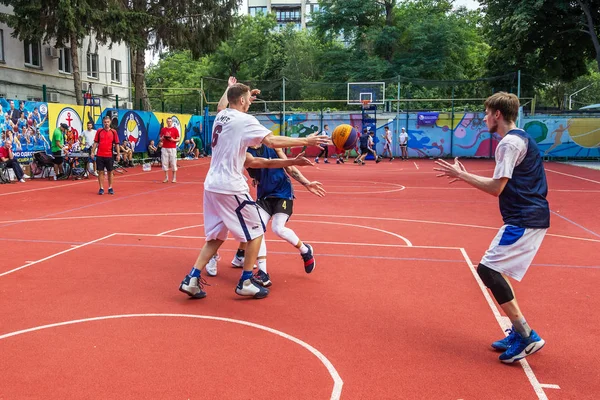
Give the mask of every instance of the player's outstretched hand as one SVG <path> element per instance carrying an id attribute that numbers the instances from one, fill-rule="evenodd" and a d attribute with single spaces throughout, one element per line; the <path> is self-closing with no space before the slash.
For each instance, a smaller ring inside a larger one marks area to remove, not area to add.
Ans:
<path id="1" fill-rule="evenodd" d="M 258 96 L 261 92 L 261 90 L 259 89 L 252 89 L 250 93 L 250 101 L 251 103 L 255 101 L 257 98 L 257 94 Z"/>
<path id="2" fill-rule="evenodd" d="M 237 83 L 237 79 L 235 77 L 231 76 L 230 76 L 228 80 L 228 87 L 230 87 L 235 84 Z"/>
<path id="3" fill-rule="evenodd" d="M 305 152 L 303 151 L 294 158 L 294 165 L 299 166 L 310 166 L 314 165 L 310 160 L 305 157 L 304 158 Z"/>
<path id="4" fill-rule="evenodd" d="M 435 168 L 433 169 L 442 173 L 435 175 L 438 177 L 447 177 L 452 180 L 448 183 L 452 183 L 461 180 L 459 176 L 462 172 L 466 172 L 466 168 L 464 166 L 458 159 L 458 157 L 455 157 L 454 164 L 451 164 L 446 161 L 442 159 L 438 159 L 434 162 L 441 168 Z"/>
<path id="5" fill-rule="evenodd" d="M 315 195 L 319 197 L 325 197 L 326 192 L 321 183 L 317 181 L 312 181 L 305 185 L 308 191 Z"/>
<path id="6" fill-rule="evenodd" d="M 307 145 L 310 146 L 314 146 L 327 145 L 331 144 L 331 141 L 329 137 L 322 135 L 311 134 L 306 137 L 308 141 Z"/>

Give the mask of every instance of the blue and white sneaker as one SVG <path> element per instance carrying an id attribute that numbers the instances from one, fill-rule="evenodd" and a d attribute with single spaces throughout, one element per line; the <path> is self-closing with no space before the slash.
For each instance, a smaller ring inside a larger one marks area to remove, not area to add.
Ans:
<path id="1" fill-rule="evenodd" d="M 231 263 L 234 268 L 243 268 L 245 260 L 245 257 L 239 257 L 236 255 L 235 255 Z M 256 269 L 257 267 L 256 263 L 253 267 L 253 269 Z"/>
<path id="2" fill-rule="evenodd" d="M 269 274 L 261 270 L 259 270 L 254 276 L 254 280 L 258 283 L 262 285 L 264 287 L 270 287 L 272 284 Z"/>
<path id="3" fill-rule="evenodd" d="M 505 330 L 508 334 L 505 338 L 497 341 L 493 342 L 491 346 L 496 350 L 505 352 L 512 344 L 516 339 L 517 337 L 517 333 L 513 326 L 512 328 Z"/>
<path id="4" fill-rule="evenodd" d="M 238 284 L 235 290 L 236 294 L 243 296 L 247 296 L 252 297 L 256 299 L 261 299 L 267 297 L 269 293 L 269 290 L 263 287 L 260 283 L 256 282 L 254 278 L 250 278 L 245 280 L 240 279 Z"/>
<path id="5" fill-rule="evenodd" d="M 217 268 L 218 262 L 220 259 L 220 255 L 219 257 L 218 253 L 214 255 L 213 256 L 205 266 L 205 270 L 207 274 L 208 275 L 212 277 L 217 276 Z"/>
<path id="6" fill-rule="evenodd" d="M 308 247 L 308 252 L 304 254 L 300 254 L 304 262 L 305 272 L 307 273 L 311 273 L 314 269 L 316 266 L 316 262 L 313 255 L 313 249 L 311 245 L 306 243 L 304 244 Z"/>
<path id="7" fill-rule="evenodd" d="M 507 350 L 499 356 L 500 361 L 508 364 L 513 363 L 533 354 L 542 349 L 546 342 L 533 330 L 528 338 L 524 338 L 517 332 L 515 332 L 516 338 Z"/>
<path id="8" fill-rule="evenodd" d="M 181 283 L 179 289 L 181 292 L 185 293 L 192 298 L 196 299 L 200 299 L 206 297 L 206 293 L 203 289 L 204 285 L 210 286 L 205 280 L 200 277 L 192 277 L 189 275 L 187 275 Z"/>

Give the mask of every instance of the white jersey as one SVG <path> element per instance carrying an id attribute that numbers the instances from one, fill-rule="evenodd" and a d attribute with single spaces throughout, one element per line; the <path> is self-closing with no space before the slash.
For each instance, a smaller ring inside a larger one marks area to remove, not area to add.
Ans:
<path id="1" fill-rule="evenodd" d="M 91 130 L 86 130 L 82 131 L 82 133 L 85 139 L 85 146 L 87 147 L 91 147 L 94 143 L 96 132 L 97 131 L 93 129 Z"/>
<path id="2" fill-rule="evenodd" d="M 507 135 L 501 140 L 496 149 L 495 154 L 496 165 L 493 176 L 493 179 L 499 179 L 504 177 L 508 178 L 512 178 L 512 174 L 515 167 L 519 165 L 524 160 L 527 153 L 528 146 L 526 141 L 520 136 L 510 134 L 512 135 Z"/>
<path id="3" fill-rule="evenodd" d="M 389 131 L 385 132 L 385 135 L 384 136 L 386 140 L 386 143 L 391 143 L 392 139 L 392 135 L 391 131 L 388 130 Z"/>
<path id="4" fill-rule="evenodd" d="M 206 191 L 224 194 L 244 194 L 249 192 L 249 188 L 243 173 L 247 147 L 259 145 L 262 141 L 271 131 L 260 124 L 254 116 L 232 109 L 228 108 L 217 114 L 213 127 L 212 146 L 212 156 L 209 170 L 205 179 L 204 186 Z"/>

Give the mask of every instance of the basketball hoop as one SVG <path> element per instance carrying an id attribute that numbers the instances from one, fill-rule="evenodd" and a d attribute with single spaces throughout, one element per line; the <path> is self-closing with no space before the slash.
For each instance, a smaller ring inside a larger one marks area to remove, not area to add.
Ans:
<path id="1" fill-rule="evenodd" d="M 361 100 L 362 105 L 363 109 L 364 109 L 368 108 L 371 102 L 370 100 Z"/>

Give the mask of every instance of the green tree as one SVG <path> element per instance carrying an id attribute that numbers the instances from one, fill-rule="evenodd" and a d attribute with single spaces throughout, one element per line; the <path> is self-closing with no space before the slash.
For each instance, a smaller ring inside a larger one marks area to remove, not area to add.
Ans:
<path id="1" fill-rule="evenodd" d="M 12 7 L 12 13 L 6 13 L 0 14 L 0 21 L 4 22 L 13 29 L 13 36 L 24 42 L 41 41 L 45 43 L 53 43 L 55 47 L 60 48 L 68 44 L 70 49 L 74 82 L 74 91 L 77 104 L 83 104 L 81 88 L 81 80 L 78 53 L 78 49 L 84 37 L 92 32 L 97 22 L 101 20 L 102 12 L 107 4 L 100 0 L 93 1 L 81 0 L 0 0 L 0 4 Z"/>
<path id="2" fill-rule="evenodd" d="M 487 38 L 492 48 L 488 62 L 488 67 L 493 74 L 508 66 L 513 69 L 521 69 L 529 78 L 524 83 L 526 88 L 541 87 L 549 82 L 562 81 L 568 82 L 587 73 L 587 60 L 595 60 L 600 68 L 600 45 L 598 35 L 600 27 L 600 0 L 578 0 L 574 1 L 556 0 L 481 0 L 485 14 L 485 29 Z"/>
<path id="3" fill-rule="evenodd" d="M 111 0 L 111 6 L 107 12 L 102 35 L 115 41 L 125 41 L 131 47 L 132 57 L 132 78 L 135 90 L 135 105 L 142 103 L 142 109 L 147 110 L 150 105 L 147 93 L 145 77 L 145 66 L 146 62 L 145 51 L 149 49 L 189 50 L 192 57 L 197 58 L 214 50 L 224 38 L 228 36 L 234 20 L 234 12 L 238 5 L 237 0 Z"/>

